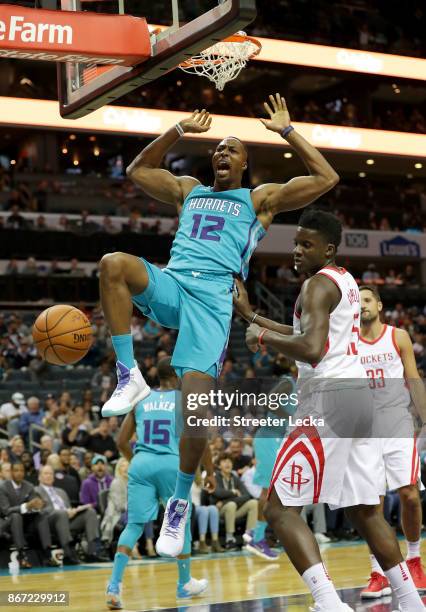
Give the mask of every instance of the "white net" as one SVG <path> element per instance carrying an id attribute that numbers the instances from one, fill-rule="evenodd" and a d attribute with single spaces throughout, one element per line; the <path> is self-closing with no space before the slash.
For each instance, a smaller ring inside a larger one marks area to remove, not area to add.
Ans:
<path id="1" fill-rule="evenodd" d="M 260 49 L 260 44 L 247 37 L 244 32 L 239 32 L 233 41 L 221 41 L 180 65 L 181 69 L 188 73 L 206 77 L 213 82 L 218 90 L 222 91 L 226 83 L 236 78 L 245 66 L 250 58 L 259 53 Z"/>

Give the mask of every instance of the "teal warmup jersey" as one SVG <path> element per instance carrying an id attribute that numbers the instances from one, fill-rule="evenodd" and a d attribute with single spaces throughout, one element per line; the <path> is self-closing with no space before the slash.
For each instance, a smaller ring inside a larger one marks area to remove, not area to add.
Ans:
<path id="1" fill-rule="evenodd" d="M 265 230 L 258 220 L 252 203 L 250 190 L 243 188 L 214 193 L 213 188 L 200 185 L 194 188 L 185 199 L 180 217 L 179 228 L 172 246 L 171 257 L 167 269 L 174 271 L 195 271 L 218 275 L 228 274 L 239 275 L 246 279 L 248 273 L 249 261 L 258 243 L 265 235 Z"/>
<path id="2" fill-rule="evenodd" d="M 135 409 L 135 416 L 137 440 L 135 452 L 129 467 L 128 476 L 128 522 L 143 524 L 157 518 L 160 500 L 165 504 L 174 491 L 179 464 L 179 452 L 178 447 L 181 428 L 181 396 L 180 391 L 174 390 L 166 391 L 152 390 L 151 394 L 144 400 L 138 403 Z M 190 533 L 186 533 L 186 539 L 190 543 Z"/>
<path id="3" fill-rule="evenodd" d="M 179 438 L 182 427 L 181 404 L 181 396 L 180 391 L 172 390 L 152 390 L 151 394 L 145 399 L 137 404 L 135 410 L 135 414 L 137 441 L 135 448 L 135 453 L 140 451 L 157 454 L 166 454 L 179 455 Z"/>

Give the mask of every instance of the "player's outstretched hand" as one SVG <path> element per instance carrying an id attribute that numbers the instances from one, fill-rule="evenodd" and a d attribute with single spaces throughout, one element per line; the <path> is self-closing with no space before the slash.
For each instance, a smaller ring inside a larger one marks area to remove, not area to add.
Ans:
<path id="1" fill-rule="evenodd" d="M 275 96 L 271 95 L 269 97 L 269 103 L 265 101 L 264 106 L 266 111 L 269 115 L 271 119 L 259 119 L 267 129 L 279 133 L 281 133 L 284 129 L 290 125 L 290 116 L 287 108 L 285 99 L 277 92 Z"/>
<path id="2" fill-rule="evenodd" d="M 240 279 L 236 279 L 233 294 L 233 303 L 236 311 L 240 316 L 246 320 L 250 320 L 253 315 L 248 296 L 247 292 L 243 283 Z"/>
<path id="3" fill-rule="evenodd" d="M 260 333 L 263 329 L 258 325 L 254 323 L 247 328 L 246 333 L 246 343 L 248 347 L 252 352 L 256 353 L 258 349 L 258 338 Z"/>
<path id="4" fill-rule="evenodd" d="M 191 116 L 179 122 L 181 127 L 185 133 L 202 133 L 207 131 L 211 128 L 212 118 L 206 109 L 200 110 L 202 111 L 196 110 L 194 111 Z"/>

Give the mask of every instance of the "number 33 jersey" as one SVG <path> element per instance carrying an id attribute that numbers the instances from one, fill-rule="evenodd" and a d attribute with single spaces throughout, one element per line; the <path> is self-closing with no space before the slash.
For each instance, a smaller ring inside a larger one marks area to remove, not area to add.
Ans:
<path id="1" fill-rule="evenodd" d="M 135 449 L 136 452 L 142 451 L 157 454 L 166 454 L 179 455 L 179 439 L 182 429 L 181 394 L 180 390 L 163 390 L 157 389 L 152 391 L 150 395 L 136 405 L 134 413 L 136 426 L 136 433 L 137 439 Z"/>
<path id="2" fill-rule="evenodd" d="M 401 411 L 407 411 L 411 403 L 410 394 L 404 379 L 404 368 L 396 340 L 395 327 L 384 324 L 380 335 L 376 340 L 370 341 L 360 336 L 359 351 L 362 364 L 370 381 L 370 387 L 373 391 L 375 408 L 381 410 L 388 409 L 393 406 Z"/>
<path id="3" fill-rule="evenodd" d="M 167 267 L 178 272 L 187 271 L 195 271 L 207 273 L 240 275 L 245 279 L 248 273 L 249 261 L 258 243 L 264 236 L 266 231 L 258 220 L 254 209 L 250 190 L 245 188 L 216 192 L 211 187 L 198 185 L 189 193 L 184 202 L 179 222 L 179 227 L 174 240 L 171 252 L 171 258 Z"/>

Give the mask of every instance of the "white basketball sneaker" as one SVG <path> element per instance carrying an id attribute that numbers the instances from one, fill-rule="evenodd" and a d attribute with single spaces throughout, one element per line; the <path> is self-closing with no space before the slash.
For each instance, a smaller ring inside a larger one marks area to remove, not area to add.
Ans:
<path id="1" fill-rule="evenodd" d="M 185 531 L 185 527 L 189 512 L 189 501 L 182 499 L 176 499 L 170 498 L 167 503 L 163 521 L 159 537 L 156 543 L 156 551 L 161 556 L 165 556 L 176 557 L 181 554 L 184 545 Z"/>
<path id="2" fill-rule="evenodd" d="M 208 585 L 208 580 L 204 579 L 196 580 L 198 579 L 192 578 L 184 585 L 180 585 L 178 584 L 177 588 L 176 597 L 180 599 L 181 598 L 189 598 L 200 595 L 207 589 Z"/>
<path id="3" fill-rule="evenodd" d="M 140 371 L 136 362 L 134 367 L 130 369 L 118 360 L 117 365 L 117 386 L 109 400 L 102 407 L 102 417 L 118 416 L 126 414 L 131 411 L 135 405 L 149 395 L 151 391 Z"/>

